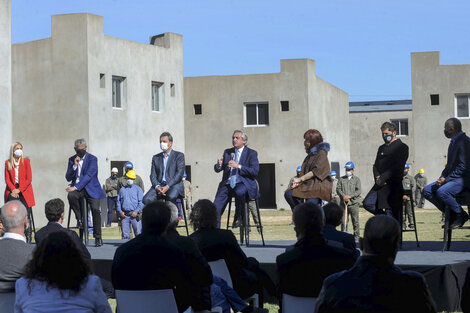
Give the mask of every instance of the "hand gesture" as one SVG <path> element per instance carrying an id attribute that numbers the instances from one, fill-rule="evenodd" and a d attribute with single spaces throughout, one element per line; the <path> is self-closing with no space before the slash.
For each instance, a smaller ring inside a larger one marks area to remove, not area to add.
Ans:
<path id="1" fill-rule="evenodd" d="M 79 165 L 80 160 L 81 160 L 79 156 L 76 156 L 75 160 L 74 158 L 74 165 L 77 166 Z"/>
<path id="2" fill-rule="evenodd" d="M 219 158 L 217 161 L 217 165 L 219 168 L 222 167 L 223 162 L 223 158 Z"/>
<path id="3" fill-rule="evenodd" d="M 228 166 L 231 168 L 238 168 L 238 165 L 240 165 L 236 162 L 232 160 L 231 159 L 228 163 Z"/>

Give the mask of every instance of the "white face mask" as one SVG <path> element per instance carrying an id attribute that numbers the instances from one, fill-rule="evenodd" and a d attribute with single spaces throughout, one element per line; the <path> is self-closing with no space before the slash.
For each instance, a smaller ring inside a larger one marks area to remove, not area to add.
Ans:
<path id="1" fill-rule="evenodd" d="M 127 180 L 127 185 L 129 186 L 133 185 L 134 181 L 130 179 Z"/>
<path id="2" fill-rule="evenodd" d="M 331 176 L 331 177 L 333 180 L 336 179 L 336 176 Z"/>
<path id="3" fill-rule="evenodd" d="M 161 142 L 160 145 L 161 150 L 165 152 L 166 151 L 167 151 L 169 147 L 168 145 L 169 144 L 165 142 Z"/>
<path id="4" fill-rule="evenodd" d="M 17 157 L 21 157 L 23 153 L 22 149 L 18 149 L 14 151 L 14 155 Z"/>
<path id="5" fill-rule="evenodd" d="M 350 171 L 346 171 L 346 175 L 349 177 L 350 177 L 354 174 Z"/>

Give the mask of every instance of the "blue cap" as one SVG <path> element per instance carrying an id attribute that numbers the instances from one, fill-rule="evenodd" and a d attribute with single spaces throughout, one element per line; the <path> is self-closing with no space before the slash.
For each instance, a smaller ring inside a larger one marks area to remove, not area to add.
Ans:
<path id="1" fill-rule="evenodd" d="M 187 173 L 186 175 L 185 171 L 183 177 L 187 177 Z"/>
<path id="2" fill-rule="evenodd" d="M 336 172 L 333 170 L 332 172 L 331 170 L 330 176 L 336 176 Z"/>
<path id="3" fill-rule="evenodd" d="M 133 163 L 129 161 L 125 163 L 125 168 L 132 169 L 133 167 Z"/>
<path id="4" fill-rule="evenodd" d="M 407 163 L 405 163 L 405 169 L 409 169 L 410 167 L 411 166 Z"/>
<path id="5" fill-rule="evenodd" d="M 345 169 L 354 169 L 355 167 L 354 163 L 351 161 L 347 162 L 345 165 Z"/>
<path id="6" fill-rule="evenodd" d="M 300 166 L 298 166 L 296 170 L 298 172 L 300 172 L 302 167 Z"/>

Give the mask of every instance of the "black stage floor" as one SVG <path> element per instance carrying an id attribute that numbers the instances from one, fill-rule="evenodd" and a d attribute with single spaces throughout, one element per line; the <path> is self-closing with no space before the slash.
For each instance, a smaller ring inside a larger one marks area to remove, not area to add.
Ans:
<path id="1" fill-rule="evenodd" d="M 423 274 L 428 284 L 439 311 L 450 311 L 452 312 L 461 311 L 460 307 L 461 291 L 466 279 L 467 272 L 470 268 L 470 241 L 461 241 L 459 242 L 452 242 L 451 251 L 445 252 L 441 252 L 442 248 L 442 242 L 420 242 L 420 247 L 416 247 L 416 242 L 404 242 L 402 248 L 398 253 L 395 263 L 405 270 L 414 270 Z M 277 255 L 284 252 L 287 246 L 294 244 L 294 241 L 266 241 L 266 246 L 262 246 L 261 241 L 252 241 L 249 247 L 241 246 L 247 256 L 254 257 L 259 261 L 261 265 L 271 276 L 275 281 L 276 275 L 276 266 L 275 262 Z M 106 279 L 111 279 L 111 266 L 114 253 L 118 246 L 125 242 L 122 240 L 104 240 L 104 244 L 101 248 L 88 247 L 92 257 L 94 270 L 96 274 Z M 89 243 L 93 243 L 92 239 Z"/>

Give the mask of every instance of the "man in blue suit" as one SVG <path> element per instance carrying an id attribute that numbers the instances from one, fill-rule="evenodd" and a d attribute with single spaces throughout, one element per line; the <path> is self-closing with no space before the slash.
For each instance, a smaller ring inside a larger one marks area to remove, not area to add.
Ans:
<path id="1" fill-rule="evenodd" d="M 256 180 L 259 170 L 259 164 L 257 152 L 247 147 L 246 145 L 248 138 L 245 132 L 238 130 L 234 130 L 232 138 L 233 148 L 225 150 L 222 158 L 218 160 L 214 167 L 216 173 L 223 171 L 223 175 L 222 180 L 219 184 L 214 203 L 221 217 L 231 195 L 235 195 L 235 203 L 236 209 L 232 229 L 241 226 L 241 220 L 247 198 L 247 194 L 250 199 L 255 199 L 259 197 L 259 192 Z"/>
<path id="2" fill-rule="evenodd" d="M 148 192 L 144 195 L 143 202 L 145 205 L 153 201 L 161 199 L 173 202 L 176 206 L 176 199 L 180 196 L 184 197 L 184 188 L 182 180 L 185 169 L 185 164 L 184 153 L 172 150 L 173 140 L 172 135 L 168 132 L 163 132 L 160 136 L 160 147 L 162 152 L 153 156 L 150 178 L 152 186 Z"/>
<path id="3" fill-rule="evenodd" d="M 445 122 L 444 133 L 447 138 L 451 139 L 448 149 L 447 158 L 447 163 L 438 180 L 431 184 L 424 187 L 423 194 L 425 198 L 431 202 L 440 210 L 444 212 L 447 205 L 450 210 L 450 227 L 454 229 L 462 226 L 469 219 L 468 215 L 455 200 L 455 195 L 459 194 L 465 189 L 470 187 L 470 139 L 462 130 L 461 122 L 456 118 L 450 118 Z"/>
<path id="4" fill-rule="evenodd" d="M 91 208 L 93 219 L 93 234 L 95 238 L 95 246 L 98 247 L 102 246 L 101 231 L 100 199 L 106 198 L 97 177 L 98 171 L 97 158 L 86 151 L 87 147 L 85 139 L 76 139 L 74 147 L 76 154 L 69 158 L 67 171 L 65 176 L 67 181 L 71 184 L 67 188 L 69 205 L 74 212 L 77 219 L 79 227 L 83 227 L 82 222 L 82 215 L 80 201 L 84 196 L 87 203 Z"/>

